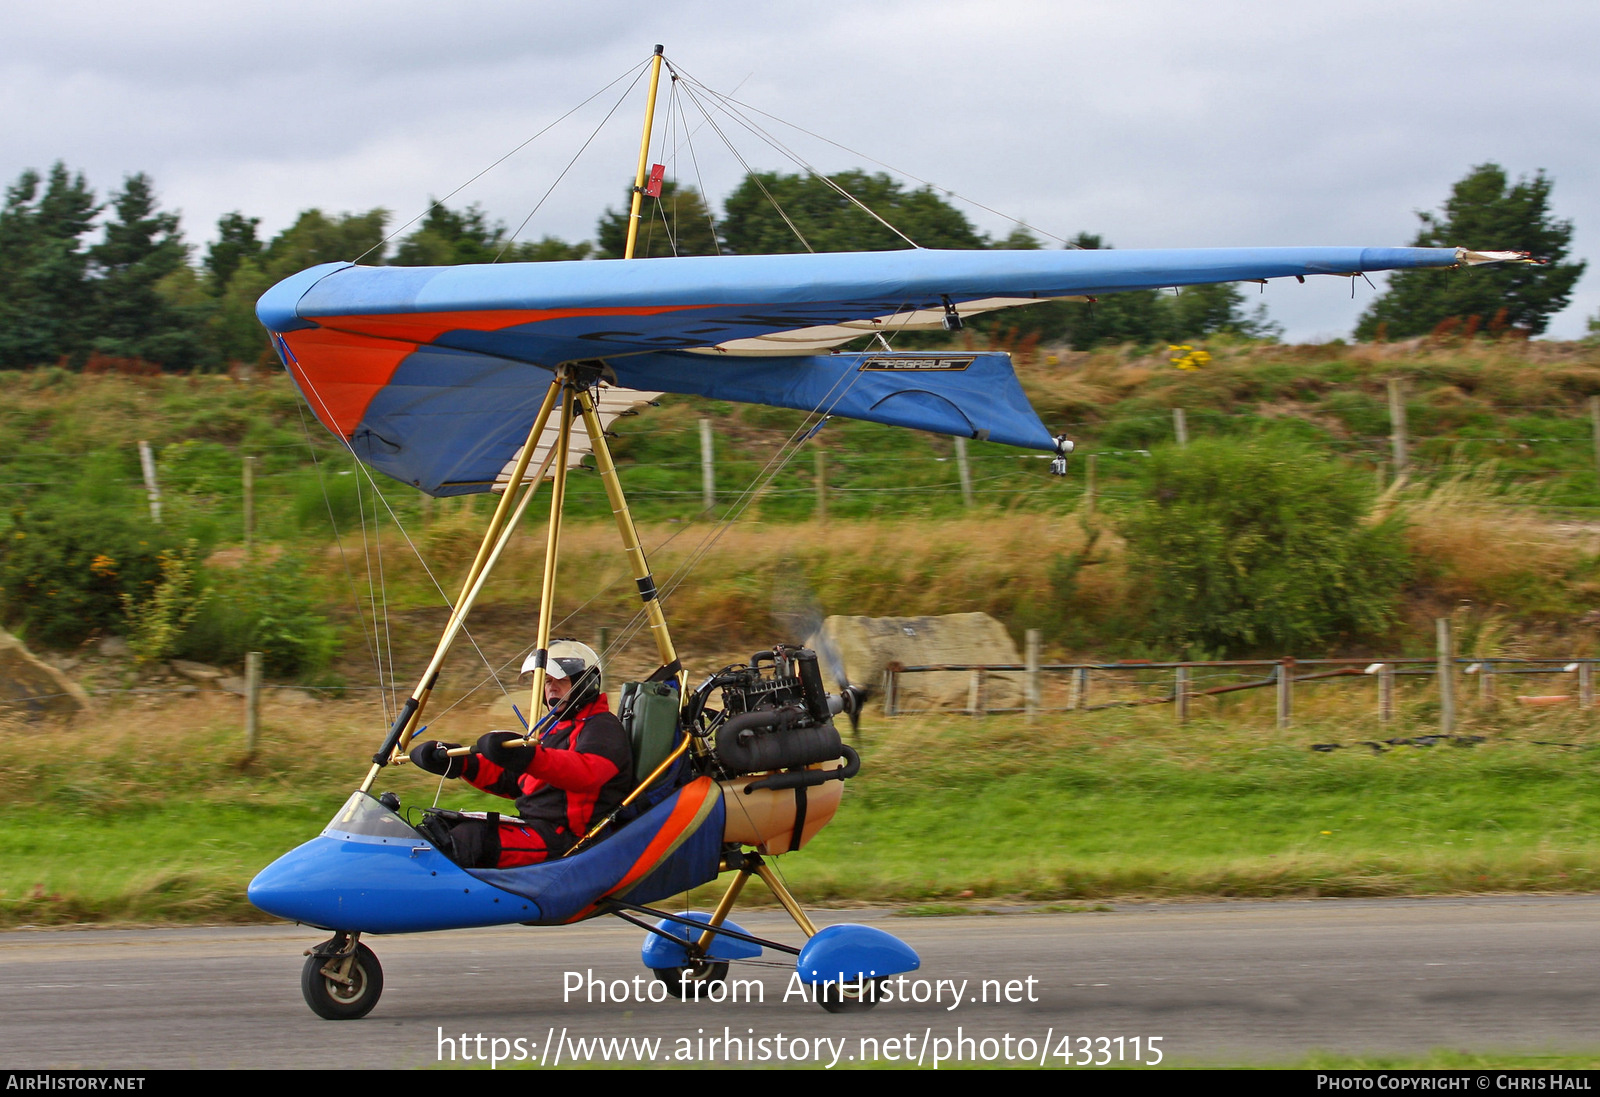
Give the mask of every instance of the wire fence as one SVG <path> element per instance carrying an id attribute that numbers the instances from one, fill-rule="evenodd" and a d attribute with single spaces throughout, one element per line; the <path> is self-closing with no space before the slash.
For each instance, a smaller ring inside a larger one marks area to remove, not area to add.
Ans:
<path id="1" fill-rule="evenodd" d="M 1237 418 L 1215 409 L 1178 409 L 1067 421 L 1059 427 L 1081 440 L 1066 481 L 1049 474 L 1049 456 L 983 443 L 965 445 L 864 424 L 850 424 L 850 435 L 836 438 L 826 431 L 812 444 L 827 460 L 797 462 L 761 492 L 759 506 L 772 517 L 867 516 L 910 503 L 921 510 L 944 514 L 986 505 L 1066 511 L 1137 498 L 1141 467 L 1153 446 L 1237 431 Z M 1579 516 L 1600 510 L 1600 411 L 1591 403 L 1508 405 L 1435 429 L 1424 422 L 1396 427 L 1368 408 L 1371 427 L 1304 437 L 1303 442 L 1389 479 L 1402 469 L 1424 474 L 1491 461 L 1501 485 L 1543 485 L 1543 492 L 1506 491 L 1504 505 Z M 337 495 L 353 474 L 346 450 L 314 433 L 309 441 L 210 447 L 204 454 L 169 445 L 154 453 L 156 488 L 167 508 L 201 510 L 212 524 L 239 525 L 250 508 L 255 521 L 286 534 L 318 529 L 322 491 Z M 717 422 L 705 447 L 706 428 L 695 424 L 651 425 L 619 429 L 618 460 L 641 519 L 680 518 L 723 507 L 758 473 L 767 452 L 789 436 L 789 426 Z M 0 457 L 0 518 L 35 493 L 81 488 L 89 478 L 97 485 L 96 504 L 131 513 L 149 508 L 149 488 L 131 448 L 108 466 L 104 451 L 55 450 L 30 444 Z M 397 484 L 394 503 L 401 518 L 424 525 L 449 512 L 450 501 L 434 503 Z M 576 515 L 609 513 L 603 485 L 580 474 L 568 490 Z M 241 465 L 245 456 L 259 457 L 250 501 Z M 332 465 L 324 483 L 316 477 L 308 449 Z"/>
<path id="2" fill-rule="evenodd" d="M 1170 704 L 1177 723 L 1188 722 L 1198 700 L 1257 690 L 1272 690 L 1276 725 L 1284 729 L 1293 723 L 1298 688 L 1353 678 L 1372 690 L 1369 702 L 1379 723 L 1393 722 L 1399 713 L 1398 681 L 1407 678 L 1427 682 L 1442 734 L 1453 734 L 1464 697 L 1463 679 L 1473 679 L 1478 706 L 1513 704 L 1534 707 L 1571 705 L 1587 713 L 1595 708 L 1595 668 L 1600 658 L 1481 658 L 1446 656 L 1434 658 L 1402 657 L 1154 662 L 1150 661 L 1078 662 L 1029 665 L 1017 663 L 889 665 L 882 678 L 883 712 L 888 718 L 958 712 L 973 716 L 1013 713 L 1082 713 Z"/>

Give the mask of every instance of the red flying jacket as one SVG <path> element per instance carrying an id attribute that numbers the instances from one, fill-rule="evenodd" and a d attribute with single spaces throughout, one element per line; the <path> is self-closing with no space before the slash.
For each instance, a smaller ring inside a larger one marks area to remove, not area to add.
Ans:
<path id="1" fill-rule="evenodd" d="M 521 819 L 547 823 L 567 849 L 622 802 L 634 785 L 631 749 L 621 722 L 611 711 L 603 692 L 596 700 L 546 730 L 525 769 L 515 773 L 478 754 L 469 755 L 461 777 L 479 789 L 515 800 Z"/>

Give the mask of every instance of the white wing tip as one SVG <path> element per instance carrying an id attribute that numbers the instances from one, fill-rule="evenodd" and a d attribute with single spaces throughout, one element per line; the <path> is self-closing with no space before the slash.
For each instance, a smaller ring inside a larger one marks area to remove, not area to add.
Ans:
<path id="1" fill-rule="evenodd" d="M 1475 251 L 1463 248 L 1457 248 L 1457 263 L 1469 266 L 1508 262 L 1539 263 L 1526 251 Z"/>

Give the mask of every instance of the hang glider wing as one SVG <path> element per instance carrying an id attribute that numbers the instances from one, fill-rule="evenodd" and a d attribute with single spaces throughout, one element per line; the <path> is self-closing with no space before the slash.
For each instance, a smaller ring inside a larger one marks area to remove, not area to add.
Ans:
<path id="1" fill-rule="evenodd" d="M 419 268 L 325 264 L 283 280 L 260 299 L 257 312 L 316 415 L 370 465 L 436 496 L 491 490 L 504 484 L 555 367 L 566 362 L 599 363 L 609 384 L 601 414 L 608 421 L 665 391 L 788 407 L 1050 450 L 1056 443 L 1031 409 L 1004 355 L 826 353 L 861 336 L 943 327 L 947 319 L 1050 300 L 1087 299 L 1130 290 L 1319 274 L 1354 275 L 1366 272 L 1504 261 L 1512 256 L 1442 248 L 1270 248 L 1137 251 L 905 251 L 541 263 Z"/>

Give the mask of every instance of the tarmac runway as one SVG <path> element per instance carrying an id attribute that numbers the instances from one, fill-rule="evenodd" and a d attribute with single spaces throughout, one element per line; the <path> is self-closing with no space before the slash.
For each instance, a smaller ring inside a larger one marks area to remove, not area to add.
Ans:
<path id="1" fill-rule="evenodd" d="M 1480 1051 L 1600 1051 L 1600 897 L 1528 896 L 1413 900 L 1331 900 L 1119 905 L 1113 912 L 909 918 L 884 910 L 814 912 L 819 924 L 853 921 L 879 925 L 916 947 L 924 963 L 886 1000 L 867 1012 L 833 1015 L 801 997 L 784 966 L 734 966 L 741 1001 L 651 1001 L 638 951 L 644 933 L 611 919 L 554 929 L 519 927 L 365 939 L 382 961 L 386 987 L 377 1008 L 363 1021 L 328 1023 L 311 1014 L 299 992 L 302 952 L 323 935 L 299 927 L 19 930 L 0 935 L 0 1068 L 412 1067 L 463 1062 L 555 1066 L 617 1058 L 661 1062 L 844 1066 L 867 1059 L 922 1063 L 1031 1061 L 1051 1066 L 1161 1060 L 1188 1063 L 1287 1062 L 1315 1049 L 1353 1053 L 1422 1053 L 1437 1046 Z M 781 911 L 734 916 L 755 933 L 799 943 Z"/>

